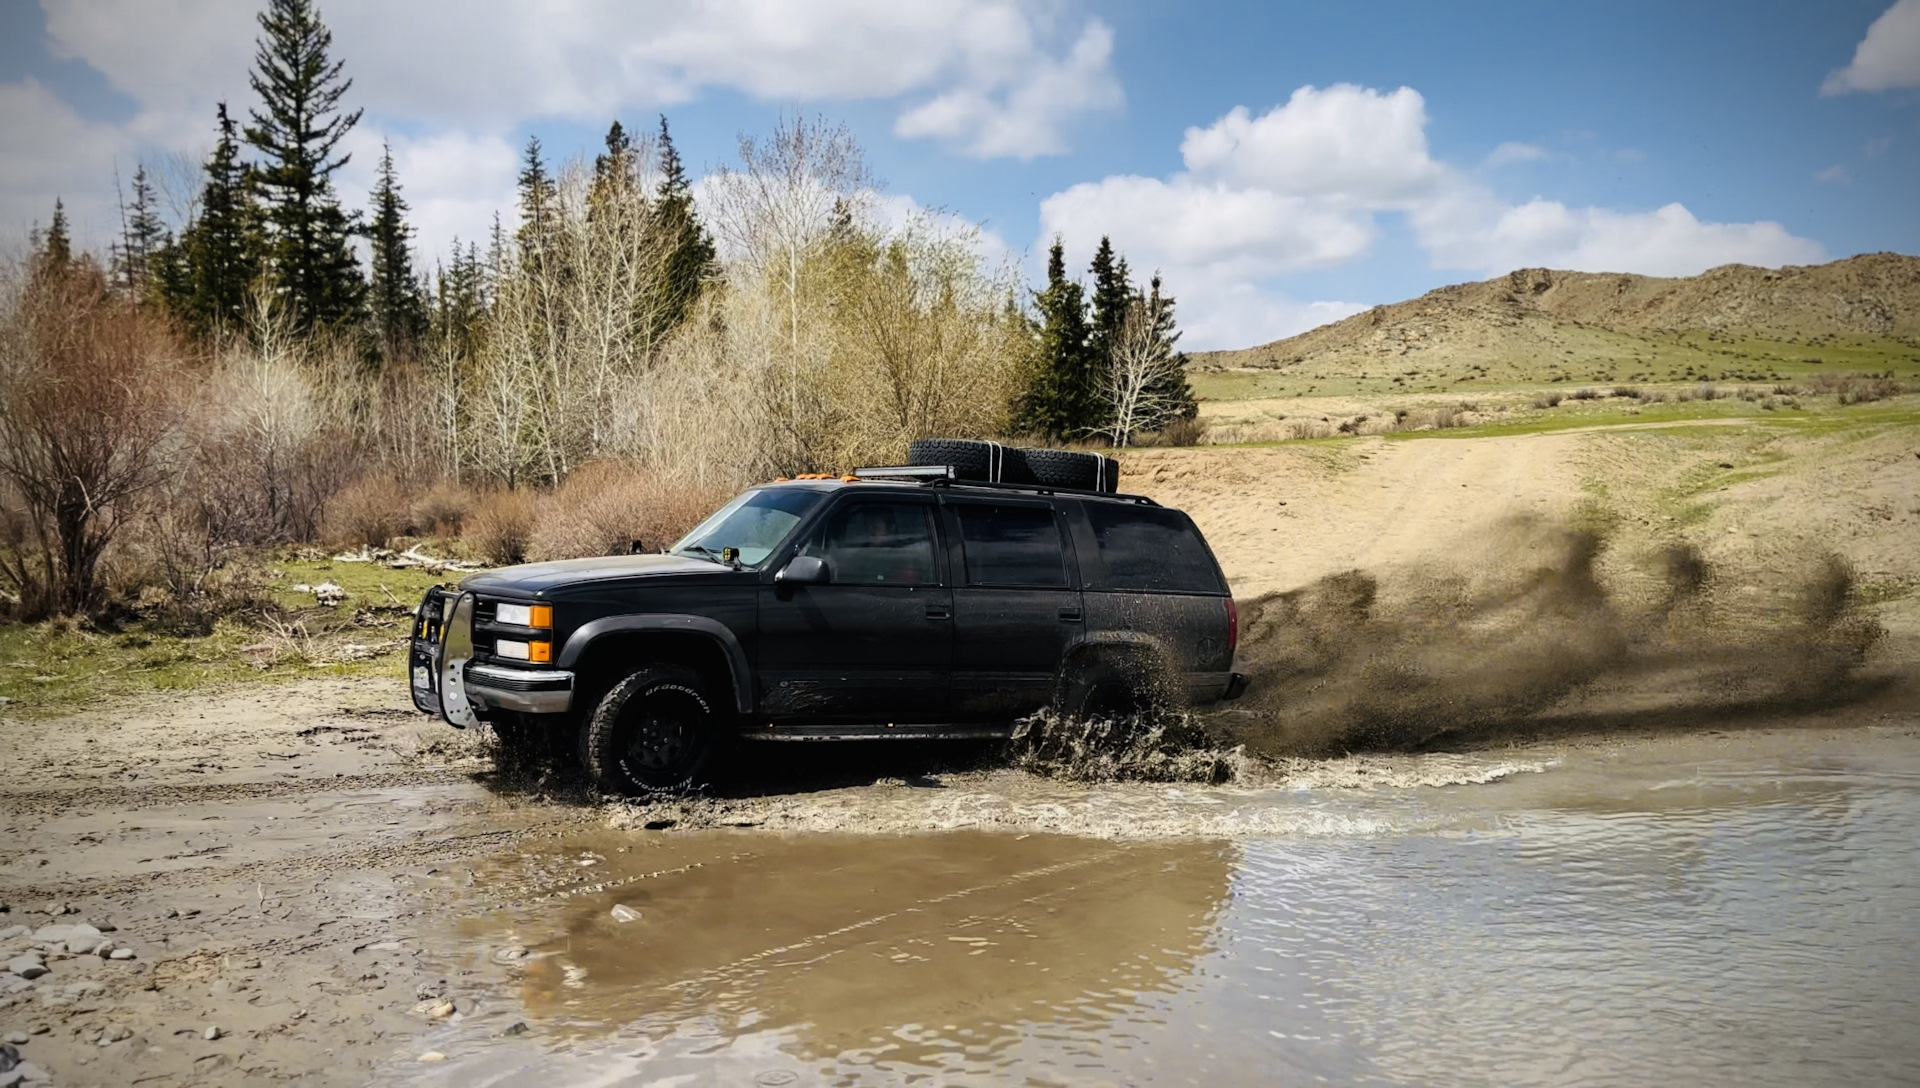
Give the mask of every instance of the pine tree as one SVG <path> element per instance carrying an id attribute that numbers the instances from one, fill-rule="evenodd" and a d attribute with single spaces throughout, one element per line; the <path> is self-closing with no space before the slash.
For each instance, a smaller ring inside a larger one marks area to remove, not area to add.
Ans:
<path id="1" fill-rule="evenodd" d="M 1042 435 L 1053 441 L 1081 435 L 1087 426 L 1088 404 L 1093 397 L 1090 337 L 1086 303 L 1082 286 L 1066 277 L 1063 245 L 1057 237 L 1049 251 L 1048 285 L 1033 297 L 1039 320 L 1029 378 L 1012 407 L 1012 427 L 1018 432 Z"/>
<path id="2" fill-rule="evenodd" d="M 308 327 L 339 324 L 358 316 L 365 285 L 349 240 L 354 224 L 339 204 L 330 178 L 351 156 L 332 157 L 339 143 L 358 121 L 362 112 L 341 113 L 339 103 L 353 83 L 342 77 L 343 61 L 330 61 L 331 37 L 312 0 L 268 0 L 267 9 L 256 17 L 266 37 L 258 39 L 251 87 L 261 98 L 263 110 L 251 111 L 245 140 L 265 157 L 258 178 L 267 193 L 272 272 L 297 321 Z"/>
<path id="3" fill-rule="evenodd" d="M 1137 293 L 1129 281 L 1129 271 L 1124 257 L 1117 255 L 1107 235 L 1102 237 L 1090 266 L 1093 282 L 1093 292 L 1090 300 L 1089 373 L 1085 400 L 1076 406 L 1075 413 L 1080 431 L 1097 431 L 1103 429 L 1109 421 L 1106 417 L 1106 407 L 1094 393 L 1100 384 L 1102 373 L 1112 365 L 1113 354 L 1130 307 L 1135 301 Z"/>
<path id="4" fill-rule="evenodd" d="M 698 217 L 685 168 L 670 135 L 666 118 L 660 117 L 659 154 L 661 176 L 653 211 L 656 227 L 666 241 L 661 278 L 662 303 L 656 337 L 663 337 L 683 321 L 706 283 L 717 276 L 717 255 L 713 240 Z"/>
<path id="5" fill-rule="evenodd" d="M 517 235 L 523 258 L 532 261 L 547 248 L 547 243 L 558 224 L 559 209 L 557 184 L 547 172 L 541 154 L 541 144 L 537 137 L 530 137 L 523 158 L 523 168 L 517 180 L 518 202 L 521 224 Z"/>
<path id="6" fill-rule="evenodd" d="M 401 194 L 393 164 L 390 146 L 384 146 L 376 183 L 370 198 L 373 217 L 367 234 L 370 244 L 371 274 L 368 292 L 368 315 L 383 358 L 390 359 L 408 351 L 426 331 L 427 315 L 422 290 L 413 270 L 410 244 L 412 232 L 405 219 L 408 207 Z"/>
<path id="7" fill-rule="evenodd" d="M 171 307 L 202 335 L 239 327 L 245 318 L 254 282 L 264 268 L 263 216 L 253 171 L 240 160 L 240 141 L 225 103 L 217 105 L 218 141 L 204 168 L 199 217 L 174 246 L 163 289 Z"/>
<path id="8" fill-rule="evenodd" d="M 172 237 L 158 214 L 154 191 L 142 164 L 136 170 L 132 185 L 133 199 L 131 204 L 121 204 L 122 234 L 114 256 L 114 273 L 119 286 L 134 300 L 143 301 L 155 294 L 152 273 L 155 259 L 172 244 Z"/>
<path id="9" fill-rule="evenodd" d="M 470 244 L 463 254 L 457 238 L 453 245 L 451 262 L 437 277 L 433 329 L 435 337 L 458 357 L 470 359 L 475 355 L 481 323 L 486 311 L 486 273 L 477 244 Z"/>
<path id="10" fill-rule="evenodd" d="M 72 266 L 73 258 L 69 225 L 62 199 L 57 197 L 50 226 L 44 233 L 35 230 L 28 241 L 33 252 L 33 276 L 40 279 L 52 279 L 65 275 Z"/>
<path id="11" fill-rule="evenodd" d="M 1107 235 L 1102 237 L 1090 266 L 1093 282 L 1093 291 L 1091 299 L 1091 340 L 1097 361 L 1105 361 L 1110 355 L 1128 311 L 1137 293 L 1129 282 L 1129 272 L 1125 258 L 1116 254 Z"/>

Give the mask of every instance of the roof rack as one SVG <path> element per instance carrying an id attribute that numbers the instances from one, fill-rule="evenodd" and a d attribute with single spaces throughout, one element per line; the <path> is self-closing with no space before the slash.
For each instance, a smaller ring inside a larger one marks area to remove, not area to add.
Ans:
<path id="1" fill-rule="evenodd" d="M 856 469 L 853 474 L 863 480 L 916 482 L 938 487 L 958 487 L 991 489 L 1039 494 L 1079 496 L 1125 501 L 1143 505 L 1158 506 L 1156 501 L 1144 495 L 1064 487 L 1043 484 L 965 479 L 959 477 L 953 465 L 887 466 Z"/>

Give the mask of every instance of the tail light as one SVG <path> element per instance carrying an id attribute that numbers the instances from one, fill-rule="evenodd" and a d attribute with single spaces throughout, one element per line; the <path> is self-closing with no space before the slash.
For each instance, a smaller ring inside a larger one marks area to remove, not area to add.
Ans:
<path id="1" fill-rule="evenodd" d="M 1237 650 L 1239 635 L 1239 623 L 1237 605 L 1233 597 L 1228 597 L 1226 603 L 1229 628 L 1228 639 L 1228 645 L 1230 652 Z"/>

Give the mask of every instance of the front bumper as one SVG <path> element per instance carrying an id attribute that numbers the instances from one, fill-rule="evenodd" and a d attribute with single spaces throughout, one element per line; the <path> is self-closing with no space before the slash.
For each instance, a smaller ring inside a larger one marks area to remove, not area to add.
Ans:
<path id="1" fill-rule="evenodd" d="M 464 670 L 464 693 L 476 709 L 496 709 L 535 714 L 565 713 L 571 706 L 575 674 L 562 670 L 531 670 L 470 663 Z"/>

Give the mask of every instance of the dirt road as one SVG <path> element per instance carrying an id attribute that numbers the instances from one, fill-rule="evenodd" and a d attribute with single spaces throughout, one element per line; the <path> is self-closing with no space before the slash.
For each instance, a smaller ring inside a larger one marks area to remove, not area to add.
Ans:
<path id="1" fill-rule="evenodd" d="M 365 1083 L 376 1063 L 430 1019 L 440 997 L 459 999 L 460 978 L 418 942 L 421 921 L 446 907 L 475 860 L 525 835 L 584 820 L 581 808 L 534 804 L 475 785 L 473 744 L 403 708 L 393 681 L 322 681 L 201 696 L 149 699 L 49 721 L 0 723 L 0 746 L 9 754 L 0 783 L 0 874 L 4 957 L 40 953 L 47 972 L 0 1002 L 0 1029 L 28 1037 L 21 1054 L 63 1084 Z M 130 959 L 101 958 L 88 945 L 130 949 Z"/>

